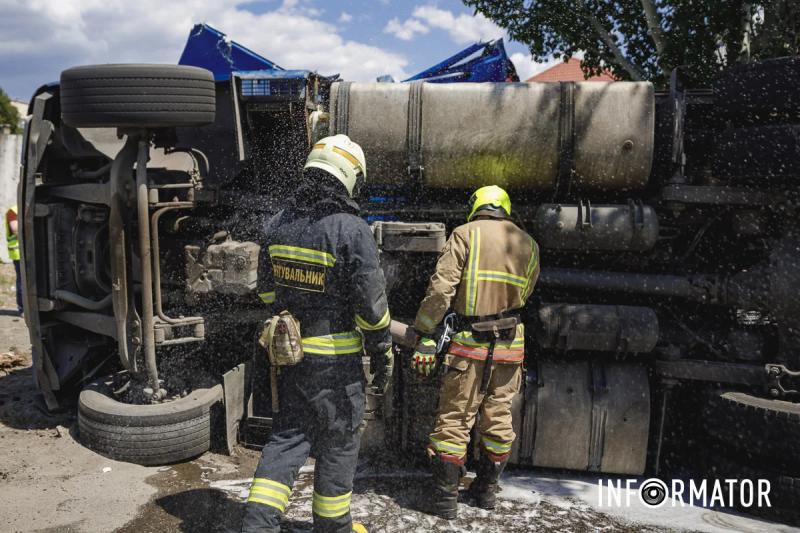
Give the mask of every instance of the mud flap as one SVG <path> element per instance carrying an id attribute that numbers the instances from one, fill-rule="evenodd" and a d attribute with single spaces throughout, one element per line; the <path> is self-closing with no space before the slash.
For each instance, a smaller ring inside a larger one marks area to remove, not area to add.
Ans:
<path id="1" fill-rule="evenodd" d="M 250 372 L 249 363 L 242 363 L 223 374 L 224 405 L 225 413 L 225 444 L 228 454 L 233 454 L 234 449 L 238 442 L 239 426 L 246 412 L 251 394 L 249 387 L 250 380 L 248 378 Z"/>

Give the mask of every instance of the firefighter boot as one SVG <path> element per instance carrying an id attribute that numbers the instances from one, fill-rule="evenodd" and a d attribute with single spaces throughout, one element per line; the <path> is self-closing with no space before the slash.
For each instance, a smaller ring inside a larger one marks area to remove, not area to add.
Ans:
<path id="1" fill-rule="evenodd" d="M 458 486 L 461 474 L 462 468 L 460 464 L 442 459 L 438 454 L 431 459 L 432 481 L 432 489 L 427 507 L 430 513 L 444 519 L 450 520 L 456 518 L 457 512 Z"/>
<path id="2" fill-rule="evenodd" d="M 477 466 L 477 475 L 475 480 L 471 484 L 467 492 L 468 496 L 474 501 L 476 506 L 485 509 L 494 509 L 496 505 L 496 494 L 498 487 L 499 478 L 509 460 L 507 456 L 499 461 L 495 461 L 485 453 L 482 453 Z"/>

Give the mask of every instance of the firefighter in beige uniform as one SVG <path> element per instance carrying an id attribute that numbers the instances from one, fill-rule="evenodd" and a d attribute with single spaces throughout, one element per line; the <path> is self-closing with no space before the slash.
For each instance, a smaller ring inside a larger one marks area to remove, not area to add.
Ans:
<path id="1" fill-rule="evenodd" d="M 511 402 L 521 385 L 524 351 L 524 329 L 519 320 L 494 346 L 491 372 L 485 394 L 480 391 L 490 344 L 483 337 L 475 338 L 471 325 L 514 316 L 514 312 L 522 307 L 532 292 L 539 273 L 539 256 L 537 242 L 509 219 L 511 204 L 507 193 L 497 185 L 479 188 L 472 197 L 468 223 L 455 229 L 445 245 L 415 320 L 415 328 L 421 336 L 412 360 L 412 367 L 422 374 L 429 375 L 435 367 L 435 342 L 428 336 L 451 308 L 457 314 L 456 330 L 443 363 L 449 368 L 443 377 L 436 425 L 429 438 L 428 452 L 432 462 L 433 490 L 429 503 L 434 514 L 449 519 L 456 517 L 459 478 L 465 460 L 470 431 L 478 412 L 481 455 L 477 470 L 477 477 L 470 487 L 469 494 L 481 508 L 494 508 L 498 479 L 508 460 L 515 436 L 512 426 Z"/>

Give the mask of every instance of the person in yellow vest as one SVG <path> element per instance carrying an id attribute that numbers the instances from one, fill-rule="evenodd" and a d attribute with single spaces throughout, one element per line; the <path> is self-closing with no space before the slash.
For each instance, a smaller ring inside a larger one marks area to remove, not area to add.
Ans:
<path id="1" fill-rule="evenodd" d="M 16 278 L 16 299 L 17 309 L 20 315 L 23 313 L 22 292 L 20 265 L 19 228 L 19 224 L 17 214 L 17 206 L 13 206 L 7 211 L 5 219 L 7 247 L 9 257 L 13 262 L 15 268 Z"/>
<path id="2" fill-rule="evenodd" d="M 512 425 L 511 404 L 521 385 L 524 350 L 524 330 L 518 314 L 532 292 L 539 275 L 539 248 L 534 239 L 510 220 L 511 202 L 507 192 L 496 185 L 479 188 L 473 195 L 467 223 L 455 229 L 442 250 L 426 294 L 417 313 L 414 327 L 420 337 L 410 366 L 423 375 L 430 375 L 436 364 L 436 344 L 431 337 L 434 329 L 451 309 L 455 314 L 454 334 L 444 360 L 447 369 L 442 381 L 437 419 L 427 447 L 433 475 L 431 493 L 425 495 L 428 509 L 431 513 L 446 519 L 456 518 L 459 478 L 465 461 L 471 428 L 479 412 L 480 456 L 476 477 L 468 492 L 477 506 L 487 509 L 495 508 L 498 481 L 510 455 L 515 435 Z"/>

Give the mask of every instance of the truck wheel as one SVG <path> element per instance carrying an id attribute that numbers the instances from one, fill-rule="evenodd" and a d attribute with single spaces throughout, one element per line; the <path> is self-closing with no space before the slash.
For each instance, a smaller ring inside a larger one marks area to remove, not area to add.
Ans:
<path id="1" fill-rule="evenodd" d="M 770 485 L 769 498 L 771 507 L 760 507 L 755 503 L 750 507 L 736 506 L 739 511 L 768 519 L 774 521 L 779 521 L 794 525 L 800 525 L 800 478 L 788 476 L 769 470 L 764 470 L 742 465 L 740 461 L 718 454 L 713 461 L 710 474 L 713 478 L 721 480 L 726 479 L 751 480 L 756 487 L 759 479 L 769 480 Z"/>
<path id="2" fill-rule="evenodd" d="M 147 128 L 195 126 L 214 122 L 215 113 L 215 86 L 212 73 L 207 70 L 189 66 L 130 64 L 77 66 L 62 72 L 60 95 L 62 119 L 66 124 L 75 127 L 116 127 Z"/>
<path id="3" fill-rule="evenodd" d="M 706 426 L 710 434 L 727 447 L 734 449 L 751 461 L 777 468 L 789 469 L 794 473 L 800 473 L 800 457 L 797 453 L 797 444 L 800 440 L 800 404 L 779 400 L 763 398 L 740 392 L 718 392 L 711 393 L 706 418 Z"/>
<path id="4" fill-rule="evenodd" d="M 712 86 L 719 108 L 735 113 L 741 113 L 743 108 L 755 108 L 774 111 L 800 108 L 800 96 L 797 92 L 797 88 L 800 83 L 800 58 L 792 56 L 772 59 L 735 67 L 727 70 Z"/>
<path id="5" fill-rule="evenodd" d="M 210 449 L 211 437 L 211 406 L 223 398 L 222 386 L 218 384 L 207 388 L 198 388 L 184 397 L 160 404 L 150 405 L 136 405 L 119 402 L 114 397 L 112 390 L 112 376 L 90 383 L 80 394 L 78 414 L 79 434 L 81 443 L 93 450 L 112 459 L 150 466 L 179 462 L 199 455 Z"/>

